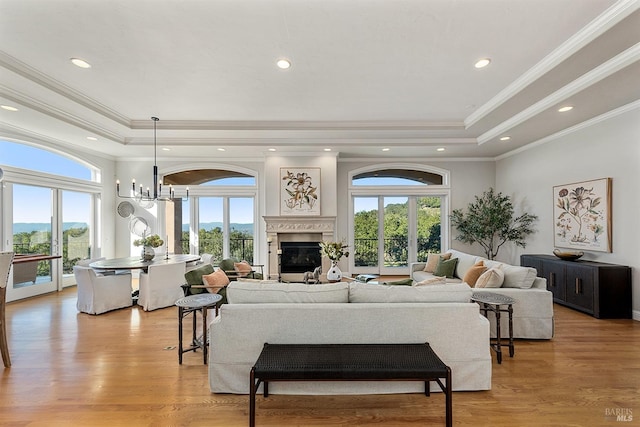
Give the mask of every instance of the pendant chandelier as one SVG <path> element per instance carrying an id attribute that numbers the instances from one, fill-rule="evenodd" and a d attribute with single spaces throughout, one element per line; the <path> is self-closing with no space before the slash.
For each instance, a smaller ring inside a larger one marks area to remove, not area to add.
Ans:
<path id="1" fill-rule="evenodd" d="M 136 180 L 133 178 L 131 187 L 132 192 L 130 196 L 120 194 L 120 184 L 119 180 L 116 180 L 116 188 L 117 196 L 121 198 L 134 199 L 140 202 L 167 201 L 175 201 L 179 199 L 183 201 L 188 200 L 189 194 L 189 188 L 186 187 L 186 198 L 176 197 L 172 185 L 170 185 L 164 196 L 162 193 L 162 183 L 158 181 L 157 152 L 157 139 L 156 137 L 158 117 L 150 117 L 153 121 L 154 136 L 153 140 L 154 144 L 153 186 L 153 192 L 148 186 L 144 192 L 142 184 L 138 185 L 140 189 L 136 190 Z"/>

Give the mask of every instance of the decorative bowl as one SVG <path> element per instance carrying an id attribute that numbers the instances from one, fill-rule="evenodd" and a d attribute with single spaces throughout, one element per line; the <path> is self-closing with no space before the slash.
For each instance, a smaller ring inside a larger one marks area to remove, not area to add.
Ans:
<path id="1" fill-rule="evenodd" d="M 557 257 L 564 260 L 570 261 L 574 261 L 580 258 L 584 255 L 584 252 L 580 251 L 561 251 L 557 249 L 554 249 L 553 254 Z"/>

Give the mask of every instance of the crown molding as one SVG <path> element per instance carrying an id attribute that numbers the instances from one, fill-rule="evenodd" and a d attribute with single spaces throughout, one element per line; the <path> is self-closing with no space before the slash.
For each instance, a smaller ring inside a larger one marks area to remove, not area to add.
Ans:
<path id="1" fill-rule="evenodd" d="M 526 72 L 520 77 L 467 117 L 464 122 L 467 129 L 482 119 L 518 93 L 588 44 L 635 11 L 640 7 L 640 0 L 620 0 L 595 19 Z"/>
<path id="2" fill-rule="evenodd" d="M 633 46 L 573 81 L 550 95 L 511 117 L 497 126 L 491 129 L 478 137 L 478 144 L 482 144 L 506 132 L 510 129 L 526 121 L 557 104 L 567 98 L 593 85 L 603 79 L 639 60 L 640 60 L 640 42 Z"/>
<path id="3" fill-rule="evenodd" d="M 174 130 L 257 130 L 265 130 L 298 131 L 302 130 L 315 131 L 340 130 L 350 130 L 355 131 L 362 130 L 395 131 L 420 130 L 425 131 L 448 130 L 464 130 L 464 123 L 460 121 L 377 121 L 373 120 L 365 121 L 227 121 L 205 120 L 161 120 L 157 122 L 157 129 Z M 131 129 L 153 129 L 153 123 L 149 120 L 131 120 L 130 125 Z"/>
<path id="4" fill-rule="evenodd" d="M 3 122 L 0 122 L 0 134 L 5 139 L 23 144 L 35 146 L 40 148 L 45 147 L 49 150 L 65 156 L 73 155 L 73 152 L 79 152 L 88 154 L 97 157 L 112 161 L 116 160 L 116 156 L 107 155 L 95 150 L 89 148 L 85 148 L 81 146 L 72 145 L 65 141 L 54 138 Z M 93 167 L 97 166 L 83 159 L 76 158 L 76 160 L 84 162 Z"/>
<path id="5" fill-rule="evenodd" d="M 217 137 L 213 136 L 198 138 L 166 137 L 158 137 L 156 141 L 158 145 L 193 146 L 202 146 L 221 145 L 232 147 L 248 145 L 270 147 L 275 145 L 289 147 L 311 142 L 317 144 L 325 144 L 340 147 L 366 146 L 375 147 L 382 147 L 390 144 L 399 143 L 407 146 L 444 145 L 477 145 L 477 138 L 471 138 L 445 137 L 431 138 L 411 137 L 407 138 L 395 137 L 363 138 L 312 138 L 293 135 L 285 138 L 281 137 L 274 138 L 270 137 L 260 138 L 241 138 Z M 122 144 L 140 146 L 153 145 L 153 137 L 127 137 Z"/>
<path id="6" fill-rule="evenodd" d="M 124 126 L 130 127 L 130 120 L 124 116 L 90 98 L 78 91 L 65 84 L 54 79 L 34 68 L 24 63 L 0 50 L 0 66 L 1 66 L 42 87 L 52 91 L 103 116 Z"/>
<path id="7" fill-rule="evenodd" d="M 545 137 L 521 147 L 499 156 L 495 157 L 496 161 L 504 159 L 540 146 L 568 135 L 587 128 L 633 110 L 640 108 L 640 100 L 638 100 L 633 102 L 612 110 L 590 119 Z"/>
<path id="8" fill-rule="evenodd" d="M 80 128 L 114 142 L 122 144 L 124 140 L 124 137 L 95 124 L 71 114 L 58 108 L 40 101 L 29 96 L 2 85 L 0 85 L 0 96 L 13 101 L 28 108 L 73 126 Z"/>

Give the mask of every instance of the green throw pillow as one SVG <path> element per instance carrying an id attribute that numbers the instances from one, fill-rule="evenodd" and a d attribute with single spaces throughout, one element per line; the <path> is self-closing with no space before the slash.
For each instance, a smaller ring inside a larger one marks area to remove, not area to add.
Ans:
<path id="1" fill-rule="evenodd" d="M 234 258 L 228 258 L 221 260 L 218 266 L 219 268 L 228 273 L 229 272 L 233 272 L 235 271 L 234 264 L 235 263 L 239 261 Z"/>
<path id="2" fill-rule="evenodd" d="M 458 260 L 458 258 L 453 258 L 446 260 L 441 257 L 433 274 L 436 276 L 441 277 L 454 278 L 454 274 Z"/>
<path id="3" fill-rule="evenodd" d="M 187 284 L 191 286 L 196 285 L 203 285 L 202 276 L 213 273 L 215 268 L 210 264 L 205 264 L 201 266 L 186 273 L 184 276 Z M 191 288 L 189 293 L 193 294 L 206 293 L 208 289 L 202 288 Z"/>

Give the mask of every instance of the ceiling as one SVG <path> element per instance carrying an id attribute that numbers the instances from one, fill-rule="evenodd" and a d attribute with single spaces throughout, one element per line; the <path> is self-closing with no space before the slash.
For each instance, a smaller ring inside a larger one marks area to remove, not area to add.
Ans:
<path id="1" fill-rule="evenodd" d="M 339 152 L 339 158 L 467 158 L 492 159 L 619 108 L 640 100 L 640 0 L 108 0 L 0 0 L 0 104 L 19 108 L 13 112 L 0 109 L 0 136 L 13 140 L 39 142 L 64 150 L 67 146 L 115 159 L 152 157 L 153 151 L 152 115 L 159 117 L 157 136 L 159 158 L 220 159 L 256 158 L 276 154 Z M 78 68 L 69 61 L 73 56 L 90 62 L 90 69 Z M 277 59 L 288 58 L 293 65 L 285 71 L 275 67 Z M 491 58 L 490 66 L 477 70 L 473 65 L 479 58 Z M 574 105 L 570 112 L 558 113 L 559 106 Z"/>

